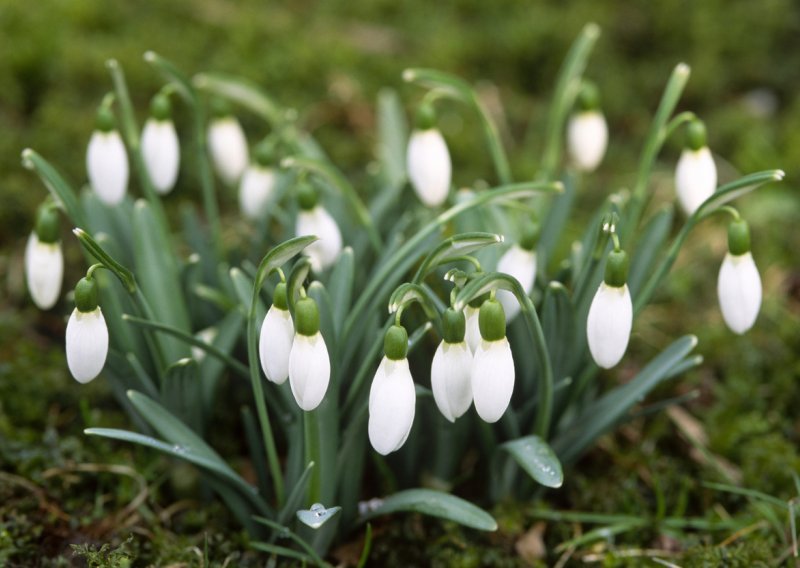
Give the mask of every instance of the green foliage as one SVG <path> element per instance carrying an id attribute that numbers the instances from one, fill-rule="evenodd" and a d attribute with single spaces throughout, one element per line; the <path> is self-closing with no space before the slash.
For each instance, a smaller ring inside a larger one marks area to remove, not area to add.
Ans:
<path id="1" fill-rule="evenodd" d="M 113 546 L 107 543 L 101 546 L 97 546 L 89 544 L 74 544 L 70 546 L 73 550 L 73 555 L 78 558 L 83 558 L 89 568 L 129 568 L 136 557 L 129 549 L 130 542 L 134 539 L 132 536 L 118 546 Z"/>

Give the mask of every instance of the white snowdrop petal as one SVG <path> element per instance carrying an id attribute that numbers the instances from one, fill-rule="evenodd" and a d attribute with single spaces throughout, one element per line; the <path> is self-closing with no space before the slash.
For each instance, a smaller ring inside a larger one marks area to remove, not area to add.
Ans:
<path id="1" fill-rule="evenodd" d="M 76 307 L 70 316 L 66 330 L 66 356 L 69 369 L 74 378 L 81 383 L 87 383 L 95 378 L 102 370 L 108 353 L 108 330 L 100 308 L 98 306 L 93 312 L 82 313 Z"/>
<path id="2" fill-rule="evenodd" d="M 95 131 L 91 136 L 87 150 L 86 164 L 90 185 L 101 200 L 108 205 L 116 205 L 124 198 L 127 188 L 129 173 L 129 167 L 125 147 L 118 131 L 113 130 L 109 132 Z"/>
<path id="3" fill-rule="evenodd" d="M 472 353 L 474 354 L 478 347 L 482 339 L 480 334 L 479 325 L 479 308 L 474 308 L 468 305 L 464 308 L 464 312 L 466 323 L 465 339 Z"/>
<path id="4" fill-rule="evenodd" d="M 742 334 L 752 327 L 758 315 L 762 298 L 762 288 L 760 275 L 750 252 L 740 255 L 727 254 L 721 266 L 718 278 L 718 296 L 723 318 L 730 329 L 738 334 Z"/>
<path id="5" fill-rule="evenodd" d="M 268 379 L 277 384 L 282 384 L 288 379 L 290 355 L 295 333 L 292 319 L 289 311 L 280 309 L 273 305 L 269 309 L 262 323 L 259 340 L 259 355 L 263 371 Z"/>
<path id="6" fill-rule="evenodd" d="M 498 262 L 497 271 L 511 275 L 519 281 L 526 294 L 530 294 L 534 284 L 536 275 L 536 253 L 522 248 L 515 243 L 503 255 Z M 520 311 L 519 303 L 513 293 L 507 290 L 498 290 L 495 297 L 503 306 L 507 322 L 511 321 Z"/>
<path id="7" fill-rule="evenodd" d="M 407 153 L 407 163 L 408 173 L 414 189 L 419 198 L 426 206 L 433 207 L 441 205 L 446 199 L 450 189 L 451 179 L 451 162 L 449 152 L 445 141 L 438 129 L 434 128 L 422 131 L 415 129 L 410 138 Z"/>
<path id="8" fill-rule="evenodd" d="M 327 390 L 330 378 L 330 362 L 326 345 L 324 340 L 319 332 L 313 336 L 305 336 L 301 334 L 296 334 L 290 351 L 288 372 L 291 389 L 295 399 L 302 410 L 309 411 L 315 409 L 321 402 Z"/>
<path id="9" fill-rule="evenodd" d="M 434 399 L 439 409 L 446 419 L 453 423 L 457 418 L 463 415 L 472 403 L 471 371 L 472 367 L 472 354 L 465 342 L 452 344 L 442 341 L 439 345 L 433 357 L 431 372 L 431 382 Z"/>
<path id="10" fill-rule="evenodd" d="M 370 394 L 368 433 L 371 445 L 378 453 L 385 455 L 399 449 L 407 439 L 414 421 L 416 396 L 414 384 L 406 359 L 392 361 L 384 357 L 371 387 Z"/>
<path id="11" fill-rule="evenodd" d="M 214 119 L 209 126 L 208 139 L 208 144 L 212 162 L 217 173 L 227 185 L 232 186 L 238 182 L 249 162 L 249 152 L 246 137 L 238 120 L 230 116 L 222 118 Z"/>
<path id="12" fill-rule="evenodd" d="M 709 197 L 715 192 L 717 183 L 717 170 L 712 156 L 708 147 L 703 147 L 698 150 L 684 149 L 681 154 L 675 171 L 675 183 L 678 199 L 686 214 L 690 215 Z"/>
<path id="13" fill-rule="evenodd" d="M 590 351 L 594 360 L 600 367 L 608 369 L 615 366 L 621 359 L 625 353 L 631 332 L 633 315 L 631 298 L 627 285 L 620 287 L 612 287 L 603 282 L 598 289 L 591 304 L 587 320 L 587 338 Z"/>
<path id="14" fill-rule="evenodd" d="M 212 345 L 217 336 L 219 331 L 216 327 L 213 326 L 202 329 L 195 334 L 195 338 L 200 340 L 207 344 Z M 191 351 L 192 358 L 199 363 L 203 361 L 207 354 L 206 350 L 196 346 L 192 346 Z"/>
<path id="15" fill-rule="evenodd" d="M 173 122 L 169 120 L 158 120 L 151 118 L 146 121 L 142 134 L 141 143 L 143 158 L 153 185 L 157 192 L 163 195 L 169 193 L 173 188 L 176 182 L 179 170 L 180 158 L 180 150 L 178 137 Z"/>
<path id="16" fill-rule="evenodd" d="M 606 150 L 608 139 L 608 127 L 603 114 L 595 110 L 581 112 L 572 116 L 569 121 L 567 133 L 568 151 L 572 162 L 578 170 L 588 172 L 594 171 L 603 159 Z"/>
<path id="17" fill-rule="evenodd" d="M 496 341 L 481 341 L 474 355 L 471 374 L 471 382 L 475 407 L 480 417 L 485 421 L 491 423 L 498 421 L 506 410 L 512 397 L 515 379 L 515 369 L 510 347 L 507 338 Z"/>
<path id="18" fill-rule="evenodd" d="M 60 295 L 63 277 L 64 260 L 60 242 L 52 243 L 44 243 L 40 242 L 36 233 L 32 232 L 27 242 L 24 261 L 26 282 L 32 299 L 39 309 L 45 310 L 54 306 Z"/>
<path id="19" fill-rule="evenodd" d="M 320 204 L 308 211 L 302 210 L 298 213 L 296 228 L 296 236 L 316 235 L 318 240 L 309 245 L 305 250 L 311 261 L 312 270 L 319 272 L 331 266 L 337 259 L 342 249 L 342 237 L 338 225 L 334 219 Z"/>
<path id="20" fill-rule="evenodd" d="M 274 188 L 276 179 L 275 172 L 271 169 L 255 164 L 248 167 L 245 171 L 240 183 L 239 196 L 240 209 L 244 216 L 252 220 L 257 220 L 263 217 L 266 211 L 266 206 Z"/>

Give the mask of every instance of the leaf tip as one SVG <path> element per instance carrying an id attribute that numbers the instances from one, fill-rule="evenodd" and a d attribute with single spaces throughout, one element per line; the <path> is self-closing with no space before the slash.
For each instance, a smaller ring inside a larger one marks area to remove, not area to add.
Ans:
<path id="1" fill-rule="evenodd" d="M 143 55 L 143 59 L 147 62 L 149 63 L 153 63 L 156 59 L 157 56 L 155 52 L 151 50 L 147 50 Z"/>
<path id="2" fill-rule="evenodd" d="M 774 171 L 773 177 L 774 181 L 781 181 L 785 178 L 785 174 L 784 170 L 779 170 Z"/>
<path id="3" fill-rule="evenodd" d="M 588 22 L 584 27 L 583 32 L 585 36 L 591 39 L 595 39 L 599 36 L 601 32 L 601 28 L 597 23 L 593 22 Z"/>
<path id="4" fill-rule="evenodd" d="M 691 349 L 694 349 L 698 344 L 698 340 L 697 336 L 693 335 L 689 335 Z"/>
<path id="5" fill-rule="evenodd" d="M 409 69 L 404 70 L 402 73 L 402 79 L 407 82 L 412 82 L 416 79 L 417 75 L 415 71 L 414 70 L 409 68 Z"/>
<path id="6" fill-rule="evenodd" d="M 119 64 L 117 60 L 113 58 L 111 58 L 106 60 L 105 64 L 108 69 L 113 70 L 117 69 L 119 66 Z"/>
<path id="7" fill-rule="evenodd" d="M 675 74 L 683 78 L 688 78 L 689 74 L 690 76 L 691 69 L 689 65 L 681 61 L 675 68 Z"/>

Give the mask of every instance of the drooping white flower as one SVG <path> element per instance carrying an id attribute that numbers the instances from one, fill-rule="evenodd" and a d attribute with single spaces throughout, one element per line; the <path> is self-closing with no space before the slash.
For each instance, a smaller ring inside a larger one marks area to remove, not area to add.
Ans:
<path id="1" fill-rule="evenodd" d="M 369 410 L 368 433 L 371 445 L 379 454 L 386 455 L 397 450 L 405 443 L 413 424 L 415 413 L 416 392 L 407 359 L 394 360 L 384 357 L 381 362 L 372 381 L 369 398 Z"/>
<path id="2" fill-rule="evenodd" d="M 269 309 L 264 319 L 261 329 L 259 343 L 259 351 L 262 368 L 268 379 L 277 384 L 284 384 L 289 374 L 289 361 L 295 333 L 294 326 L 288 309 L 282 309 L 273 304 Z"/>
<path id="3" fill-rule="evenodd" d="M 526 295 L 531 293 L 535 281 L 537 266 L 537 258 L 534 250 L 528 250 L 518 245 L 514 244 L 505 252 L 498 262 L 497 271 L 510 275 L 519 281 Z M 507 290 L 497 290 L 496 297 L 503 306 L 508 323 L 521 311 L 519 304 L 513 293 Z"/>
<path id="4" fill-rule="evenodd" d="M 54 306 L 59 297 L 63 278 L 63 271 L 64 261 L 60 242 L 45 243 L 40 241 L 34 230 L 29 237 L 26 247 L 24 261 L 26 282 L 32 299 L 37 306 L 43 310 L 49 309 Z"/>
<path id="5" fill-rule="evenodd" d="M 141 143 L 143 158 L 155 190 L 162 195 L 168 194 L 174 187 L 178 176 L 180 161 L 180 149 L 179 140 L 172 120 L 160 120 L 151 117 L 146 122 L 142 134 Z"/>
<path id="6" fill-rule="evenodd" d="M 115 205 L 122 201 L 126 193 L 129 175 L 129 166 L 125 147 L 120 134 L 116 129 L 107 131 L 97 130 L 91 135 L 87 150 L 86 164 L 90 185 L 101 201 L 108 205 Z"/>
<path id="7" fill-rule="evenodd" d="M 466 331 L 465 338 L 470 351 L 474 354 L 480 344 L 481 338 L 479 326 L 479 309 L 468 305 L 464 309 L 464 313 L 466 320 Z"/>
<path id="8" fill-rule="evenodd" d="M 233 186 L 238 182 L 249 162 L 249 152 L 246 137 L 239 121 L 231 115 L 227 115 L 213 119 L 210 123 L 208 133 L 208 144 L 210 153 L 215 170 L 223 181 L 229 186 Z"/>
<path id="9" fill-rule="evenodd" d="M 410 137 L 407 152 L 407 166 L 409 178 L 418 197 L 427 207 L 436 207 L 444 203 L 449 193 L 451 181 L 451 160 L 445 140 L 437 128 L 429 128 L 424 130 L 415 130 Z"/>
<path id="10" fill-rule="evenodd" d="M 740 255 L 734 255 L 729 252 L 722 263 L 718 278 L 718 296 L 723 319 L 731 330 L 738 334 L 743 334 L 753 326 L 758 315 L 762 298 L 762 287 L 759 273 L 750 251 Z"/>
<path id="11" fill-rule="evenodd" d="M 492 423 L 500 419 L 509 405 L 513 392 L 515 380 L 515 369 L 511 349 L 507 340 L 504 336 L 502 339 L 494 341 L 481 340 L 474 355 L 471 373 L 471 383 L 475 407 L 478 414 L 484 421 Z"/>
<path id="12" fill-rule="evenodd" d="M 631 298 L 627 284 L 617 287 L 608 285 L 604 281 L 599 287 L 594 297 L 588 314 L 587 325 L 587 338 L 590 351 L 594 360 L 600 367 L 608 369 L 614 367 L 621 359 L 625 353 L 631 332 L 633 311 Z"/>
<path id="13" fill-rule="evenodd" d="M 578 170 L 586 172 L 594 171 L 603 159 L 607 147 L 608 137 L 608 129 L 606 121 L 602 113 L 597 110 L 587 110 L 575 114 L 569 119 L 567 134 L 568 150 L 571 161 Z"/>
<path id="14" fill-rule="evenodd" d="M 296 236 L 316 235 L 318 240 L 309 245 L 305 250 L 311 261 L 312 269 L 315 273 L 326 269 L 335 262 L 342 250 L 342 236 L 336 221 L 321 205 L 317 204 L 309 210 L 301 209 L 298 213 L 296 228 Z"/>
<path id="15" fill-rule="evenodd" d="M 69 319 L 66 330 L 66 353 L 68 366 L 71 373 L 76 380 L 81 383 L 88 383 L 99 375 L 104 366 L 108 351 L 108 330 L 101 310 L 99 306 L 90 312 L 81 312 L 76 306 Z"/>
<path id="16" fill-rule="evenodd" d="M 265 212 L 267 203 L 275 187 L 276 177 L 274 170 L 256 163 L 247 167 L 241 180 L 239 194 L 240 209 L 245 217 L 252 220 L 257 220 L 263 217 Z"/>
<path id="17" fill-rule="evenodd" d="M 695 150 L 686 147 L 682 152 L 677 165 L 675 175 L 675 183 L 678 199 L 686 214 L 690 215 L 707 199 L 715 192 L 717 183 L 717 170 L 711 153 L 707 145 Z"/>
<path id="18" fill-rule="evenodd" d="M 288 375 L 292 392 L 296 401 L 300 408 L 306 411 L 314 410 L 322 401 L 327 390 L 330 379 L 330 360 L 325 341 L 319 330 L 319 312 L 315 301 L 309 297 L 302 297 L 295 305 L 296 331 L 289 354 Z"/>
<path id="19" fill-rule="evenodd" d="M 471 404 L 473 399 L 471 379 L 473 356 L 465 341 L 457 343 L 449 343 L 443 340 L 436 349 L 432 362 L 431 373 L 431 384 L 435 402 L 440 411 L 448 421 L 453 422 L 467 411 Z"/>

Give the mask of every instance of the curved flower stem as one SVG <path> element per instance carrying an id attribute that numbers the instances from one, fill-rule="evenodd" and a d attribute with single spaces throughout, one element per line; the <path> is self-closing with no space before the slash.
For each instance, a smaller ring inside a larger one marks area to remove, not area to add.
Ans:
<path id="1" fill-rule="evenodd" d="M 548 115 L 545 146 L 540 171 L 537 178 L 547 180 L 553 178 L 558 167 L 563 144 L 562 143 L 564 124 L 580 89 L 581 79 L 582 74 L 594 45 L 600 34 L 600 27 L 594 23 L 588 23 L 583 29 L 581 33 L 572 45 L 560 70 L 553 97 L 553 103 Z"/>
<path id="2" fill-rule="evenodd" d="M 511 291 L 515 296 L 520 305 L 521 311 L 533 340 L 534 348 L 540 363 L 541 373 L 538 385 L 539 410 L 534 427 L 534 433 L 546 441 L 552 417 L 554 390 L 554 380 L 552 366 L 543 330 L 533 302 L 516 279 L 504 273 L 491 272 L 478 277 L 467 284 L 458 294 L 454 309 L 461 310 L 469 301 L 486 293 L 501 288 Z"/>
<path id="3" fill-rule="evenodd" d="M 625 245 L 637 227 L 647 199 L 647 186 L 656 158 L 669 134 L 679 125 L 690 118 L 689 114 L 683 113 L 668 123 L 669 119 L 678 102 L 690 75 L 690 67 L 684 63 L 680 63 L 674 69 L 666 86 L 646 139 L 640 159 L 636 181 L 627 210 L 626 221 L 621 228 L 621 235 Z"/>
<path id="4" fill-rule="evenodd" d="M 25 168 L 34 171 L 45 185 L 55 201 L 60 206 L 75 225 L 80 226 L 86 225 L 76 192 L 58 171 L 58 170 L 34 150 L 27 148 L 21 152 L 22 163 Z"/>
<path id="5" fill-rule="evenodd" d="M 733 199 L 754 190 L 767 183 L 782 180 L 784 173 L 780 170 L 768 170 L 746 176 L 721 187 L 700 206 L 687 220 L 670 247 L 666 255 L 638 294 L 634 302 L 634 314 L 638 314 L 649 301 L 656 288 L 667 274 L 675 261 L 682 246 L 692 228 L 701 221 L 722 210 L 729 212 L 731 208 L 723 204 Z"/>
<path id="6" fill-rule="evenodd" d="M 429 97 L 440 98 L 447 97 L 464 102 L 473 107 L 478 114 L 500 184 L 509 184 L 514 182 L 509 162 L 496 125 L 475 91 L 470 85 L 458 77 L 432 69 L 413 68 L 403 71 L 403 79 L 408 82 L 416 83 L 430 88 L 434 94 Z"/>

